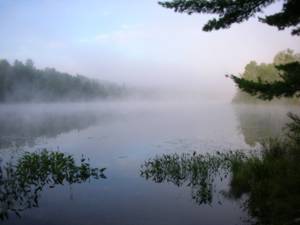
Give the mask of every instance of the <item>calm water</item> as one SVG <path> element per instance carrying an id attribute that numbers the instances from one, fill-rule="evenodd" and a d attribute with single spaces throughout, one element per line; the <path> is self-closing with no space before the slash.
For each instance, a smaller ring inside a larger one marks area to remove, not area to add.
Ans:
<path id="1" fill-rule="evenodd" d="M 211 204 L 199 204 L 192 198 L 194 190 L 187 185 L 177 186 L 169 182 L 157 183 L 147 180 L 139 174 L 144 161 L 163 154 L 196 152 L 200 153 L 241 149 L 249 150 L 254 148 L 258 148 L 265 138 L 278 136 L 287 119 L 286 112 L 300 110 L 295 108 L 272 106 L 234 106 L 229 104 L 213 102 L 207 103 L 200 102 L 146 102 L 71 104 L 39 104 L 17 105 L 0 105 L 0 154 L 2 167 L 7 162 L 13 162 L 22 157 L 25 151 L 34 152 L 46 148 L 51 151 L 59 151 L 73 156 L 77 163 L 82 157 L 89 158 L 91 167 L 107 168 L 104 172 L 106 178 L 95 179 L 91 178 L 81 182 L 75 182 L 71 185 L 66 182 L 61 185 L 44 185 L 42 190 L 36 196 L 37 205 L 30 208 L 25 206 L 18 216 L 0 202 L 1 209 L 6 208 L 9 216 L 0 223 L 7 224 L 39 225 L 48 224 L 58 225 L 69 224 L 87 225 L 106 224 L 126 225 L 203 224 L 208 225 L 241 224 L 247 217 L 247 213 L 241 209 L 241 202 L 229 200 L 220 194 L 216 193 Z M 224 190 L 228 188 L 225 181 L 217 182 L 218 190 Z"/>

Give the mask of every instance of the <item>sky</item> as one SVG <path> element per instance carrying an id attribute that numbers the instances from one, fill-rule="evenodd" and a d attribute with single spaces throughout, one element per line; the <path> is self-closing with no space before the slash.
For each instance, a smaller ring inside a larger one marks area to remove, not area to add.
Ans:
<path id="1" fill-rule="evenodd" d="M 229 29 L 211 32 L 202 32 L 202 27 L 211 15 L 195 15 L 190 16 L 173 12 L 158 5 L 156 0 L 9 0 L 0 0 L 0 58 L 7 59 L 12 62 L 16 59 L 25 60 L 29 58 L 33 60 L 37 68 L 54 67 L 60 71 L 76 74 L 81 74 L 89 77 L 137 86 L 168 88 L 178 88 L 184 91 L 193 90 L 202 95 L 218 96 L 232 96 L 236 90 L 231 80 L 225 78 L 224 74 L 241 74 L 245 65 L 252 60 L 260 62 L 271 62 L 276 52 L 289 48 L 300 53 L 300 37 L 290 35 L 290 30 L 280 31 L 273 27 L 260 23 L 254 18 L 241 24 L 235 24 Z M 267 9 L 265 13 L 277 12 L 281 6 L 280 1 Z"/>

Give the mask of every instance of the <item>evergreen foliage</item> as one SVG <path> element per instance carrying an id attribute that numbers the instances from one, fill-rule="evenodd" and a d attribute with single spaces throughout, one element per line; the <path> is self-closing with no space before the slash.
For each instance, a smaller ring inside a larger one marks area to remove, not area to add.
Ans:
<path id="1" fill-rule="evenodd" d="M 288 49 L 280 52 L 274 57 L 273 63 L 268 64 L 264 63 L 258 64 L 257 62 L 253 61 L 246 65 L 244 73 L 239 77 L 233 76 L 233 78 L 241 88 L 234 97 L 233 101 L 237 103 L 256 103 L 260 101 L 254 96 L 250 96 L 253 95 L 259 94 L 259 98 L 271 100 L 273 96 L 282 97 L 280 96 L 288 97 L 292 97 L 297 91 L 296 87 L 289 87 L 287 82 L 282 83 L 282 81 L 286 81 L 289 79 L 296 79 L 290 81 L 291 86 L 298 82 L 297 80 L 298 76 L 294 74 L 295 78 L 290 77 L 285 74 L 280 74 L 280 70 L 285 69 L 284 65 L 289 64 L 288 69 L 296 62 L 300 62 L 300 54 L 295 54 L 292 50 Z M 265 84 L 272 84 L 275 82 L 281 82 L 281 86 L 285 87 L 287 90 L 282 91 L 282 96 L 278 90 L 273 90 L 280 87 L 271 85 L 272 88 L 268 89 L 269 87 Z M 291 99 L 287 99 L 279 102 L 292 103 L 296 103 L 299 101 L 296 97 Z M 267 90 L 263 92 L 259 92 L 256 88 L 261 82 Z M 292 72 L 288 75 L 293 76 Z M 287 78 L 284 76 L 288 76 Z"/>
<path id="2" fill-rule="evenodd" d="M 256 95 L 260 98 L 264 100 L 271 100 L 275 97 L 279 98 L 282 97 L 292 97 L 294 96 L 299 97 L 300 87 L 300 62 L 295 62 L 287 64 L 275 66 L 279 72 L 281 80 L 277 80 L 273 82 L 263 81 L 260 79 L 257 81 L 253 81 L 242 78 L 232 75 L 230 76 L 241 90 L 250 94 L 251 95 Z"/>
<path id="3" fill-rule="evenodd" d="M 173 0 L 171 1 L 159 2 L 160 5 L 167 8 L 174 9 L 175 12 L 185 13 L 189 14 L 198 13 L 215 14 L 219 17 L 209 20 L 203 28 L 204 31 L 208 31 L 217 30 L 230 27 L 234 23 L 240 23 L 254 16 L 258 13 L 262 13 L 264 8 L 276 2 L 276 0 Z M 280 12 L 260 18 L 259 19 L 260 21 L 269 25 L 274 26 L 281 30 L 289 27 L 293 27 L 292 34 L 295 35 L 300 35 L 300 0 L 284 0 L 282 9 Z"/>
<path id="4" fill-rule="evenodd" d="M 16 60 L 12 66 L 7 60 L 0 60 L 0 102 L 16 102 L 39 101 L 62 101 L 85 100 L 89 100 L 101 98 L 116 97 L 120 97 L 126 94 L 126 88 L 109 82 L 102 82 L 79 75 L 73 76 L 67 73 L 59 72 L 52 68 L 48 68 L 41 70 L 35 68 L 32 60 L 27 60 L 25 64 L 20 61 Z"/>

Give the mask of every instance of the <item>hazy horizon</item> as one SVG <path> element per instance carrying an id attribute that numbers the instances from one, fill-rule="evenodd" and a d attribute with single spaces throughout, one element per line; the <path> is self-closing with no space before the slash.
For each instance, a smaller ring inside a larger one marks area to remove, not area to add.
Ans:
<path id="1" fill-rule="evenodd" d="M 299 183 L 300 179 L 299 155 L 300 143 L 300 43 L 300 0 L 165 0 L 171 4 L 158 4 L 158 0 L 0 0 L 0 144 L 0 220 L 2 225 L 83 225 L 183 225 L 221 225 L 244 224 L 278 225 L 299 223 L 300 201 Z M 219 12 L 213 21 L 213 15 L 187 15 L 172 11 L 168 7 L 191 12 Z M 201 28 L 221 28 L 233 22 L 231 28 L 205 33 Z M 269 25 L 258 22 L 260 17 L 265 18 Z M 279 31 L 277 26 L 294 28 Z M 253 18 L 243 21 L 254 14 Z"/>
<path id="2" fill-rule="evenodd" d="M 206 33 L 202 31 L 202 26 L 210 16 L 204 15 L 194 15 L 190 16 L 175 13 L 158 5 L 156 0 L 131 0 L 130 4 L 126 1 L 117 0 L 108 2 L 92 0 L 86 1 L 77 0 L 73 1 L 64 1 L 42 0 L 17 1 L 1 0 L 0 5 L 0 20 L 2 41 L 0 45 L 0 58 L 7 59 L 11 62 L 16 59 L 25 60 L 29 58 L 33 60 L 37 68 L 53 67 L 60 71 L 74 74 L 80 74 L 93 78 L 126 84 L 132 86 L 138 86 L 165 89 L 176 89 L 180 92 L 196 92 L 200 95 L 230 99 L 235 92 L 235 87 L 232 81 L 225 78 L 224 74 L 230 73 L 237 74 L 242 72 L 245 65 L 252 60 L 269 63 L 277 52 L 289 48 L 296 52 L 300 52 L 299 37 L 291 36 L 290 30 L 280 31 L 275 28 L 258 22 L 256 18 L 251 19 L 247 22 L 234 25 L 229 29 Z M 268 13 L 280 10 L 280 2 L 267 9 Z"/>

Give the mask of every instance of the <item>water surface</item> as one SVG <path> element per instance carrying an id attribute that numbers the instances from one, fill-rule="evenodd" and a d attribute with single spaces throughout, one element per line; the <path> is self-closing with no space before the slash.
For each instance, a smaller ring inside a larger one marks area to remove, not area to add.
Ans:
<path id="1" fill-rule="evenodd" d="M 215 195 L 209 204 L 200 204 L 193 199 L 193 189 L 186 185 L 177 186 L 169 182 L 157 183 L 147 180 L 140 175 L 141 167 L 145 161 L 163 154 L 182 153 L 201 153 L 242 149 L 246 151 L 259 147 L 266 138 L 275 137 L 281 133 L 282 128 L 287 121 L 286 112 L 291 111 L 298 111 L 297 107 L 231 105 L 226 103 L 193 101 L 181 102 L 167 102 L 130 102 L 55 104 L 34 104 L 0 105 L 0 154 L 2 167 L 7 161 L 15 162 L 23 156 L 24 152 L 39 152 L 43 149 L 72 156 L 78 164 L 82 157 L 88 160 L 91 167 L 106 168 L 104 172 L 105 178 L 95 179 L 91 177 L 80 182 L 46 185 L 37 195 L 38 205 L 23 210 L 18 215 L 11 209 L 7 218 L 0 222 L 6 224 L 26 224 L 30 225 L 55 224 L 123 224 L 127 225 L 168 224 L 240 224 L 247 219 L 247 213 L 241 209 L 241 202 L 232 201 L 219 194 Z M 226 180 L 217 182 L 218 190 L 224 190 L 228 189 Z"/>

